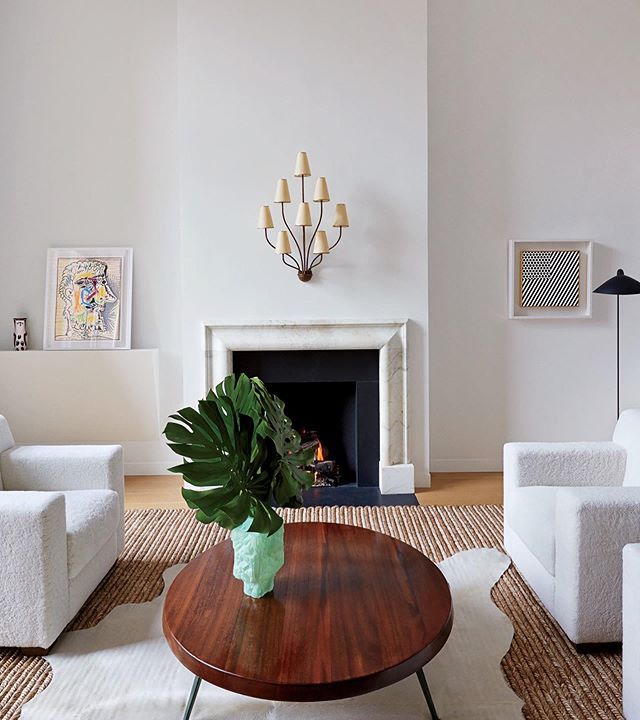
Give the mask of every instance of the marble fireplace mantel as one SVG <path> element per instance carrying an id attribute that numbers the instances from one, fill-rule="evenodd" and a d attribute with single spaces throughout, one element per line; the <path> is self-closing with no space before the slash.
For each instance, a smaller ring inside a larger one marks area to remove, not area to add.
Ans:
<path id="1" fill-rule="evenodd" d="M 298 350 L 346 350 L 379 349 L 380 445 L 380 489 L 382 493 L 414 492 L 414 469 L 409 459 L 407 413 L 407 320 L 349 321 L 314 321 L 269 322 L 258 324 L 227 324 L 205 325 L 206 391 L 217 384 L 233 371 L 233 351 Z"/>

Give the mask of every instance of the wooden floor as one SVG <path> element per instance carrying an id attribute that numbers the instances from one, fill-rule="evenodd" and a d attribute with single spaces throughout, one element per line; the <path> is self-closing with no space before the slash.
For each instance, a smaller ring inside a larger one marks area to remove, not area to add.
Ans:
<path id="1" fill-rule="evenodd" d="M 187 507 L 180 493 L 182 481 L 180 477 L 175 475 L 163 475 L 159 476 L 125 476 L 125 509 L 132 509 L 158 508 L 163 509 L 178 509 Z"/>
<path id="2" fill-rule="evenodd" d="M 416 496 L 421 505 L 478 505 L 503 504 L 503 482 L 502 473 L 494 472 L 490 473 L 431 473 L 431 487 L 427 489 L 417 489 Z"/>
<path id="3" fill-rule="evenodd" d="M 473 505 L 502 504 L 502 473 L 432 473 L 432 488 L 418 490 L 415 495 L 421 505 Z M 166 509 L 182 508 L 186 507 L 180 493 L 181 479 L 173 474 L 161 476 L 129 476 L 125 478 L 126 496 L 125 504 L 127 509 L 161 508 Z"/>

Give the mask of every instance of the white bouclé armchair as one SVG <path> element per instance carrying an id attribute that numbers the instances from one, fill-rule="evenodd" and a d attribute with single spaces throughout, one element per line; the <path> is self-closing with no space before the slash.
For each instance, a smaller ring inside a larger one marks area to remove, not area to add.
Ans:
<path id="1" fill-rule="evenodd" d="M 622 412 L 616 426 L 612 442 L 590 443 L 507 443 L 504 449 L 504 540 L 506 549 L 519 570 L 574 644 L 579 646 L 622 641 L 622 550 L 627 543 L 640 543 L 640 410 L 635 409 Z"/>
<path id="2" fill-rule="evenodd" d="M 15 444 L 6 419 L 0 415 L 0 646 L 16 646 L 33 653 L 43 652 L 50 647 L 114 563 L 124 544 L 124 483 L 122 450 L 121 446 L 20 446 Z"/>

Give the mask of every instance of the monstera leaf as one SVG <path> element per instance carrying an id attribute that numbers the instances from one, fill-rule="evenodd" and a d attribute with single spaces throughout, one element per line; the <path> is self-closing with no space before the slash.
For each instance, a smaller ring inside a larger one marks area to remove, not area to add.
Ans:
<path id="1" fill-rule="evenodd" d="M 198 409 L 184 408 L 172 416 L 164 431 L 169 447 L 187 461 L 168 470 L 182 474 L 192 488 L 184 488 L 182 494 L 189 507 L 196 509 L 196 519 L 206 523 L 215 522 L 227 529 L 239 527 L 251 516 L 250 531 L 271 534 L 283 524 L 281 518 L 272 508 L 272 500 L 282 506 L 299 507 L 302 503 L 301 490 L 312 485 L 312 474 L 304 470 L 314 451 L 302 451 L 299 435 L 284 411 L 284 403 L 270 393 L 261 381 L 244 375 L 230 375 L 198 403 Z"/>
<path id="2" fill-rule="evenodd" d="M 285 405 L 281 399 L 271 394 L 259 378 L 253 378 L 255 389 L 266 417 L 266 424 L 268 435 L 273 441 L 281 459 L 277 470 L 274 491 L 276 502 L 281 506 L 299 507 L 302 503 L 300 492 L 300 487 L 309 487 L 312 482 L 312 475 L 303 468 L 311 463 L 314 452 L 313 447 L 302 451 L 300 434 L 292 427 L 292 423 L 284 411 Z"/>

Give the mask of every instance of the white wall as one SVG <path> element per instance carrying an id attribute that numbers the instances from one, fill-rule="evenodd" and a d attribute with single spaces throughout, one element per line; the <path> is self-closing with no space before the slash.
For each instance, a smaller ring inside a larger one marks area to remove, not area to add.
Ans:
<path id="1" fill-rule="evenodd" d="M 429 0 L 429 222 L 431 349 L 431 436 L 432 470 L 482 470 L 499 468 L 502 443 L 507 440 L 601 439 L 609 437 L 615 420 L 615 299 L 595 295 L 592 321 L 507 321 L 507 244 L 509 239 L 587 238 L 595 241 L 594 283 L 598 284 L 621 268 L 640 278 L 640 4 L 634 0 L 490 0 Z M 623 299 L 622 407 L 640 405 L 640 297 Z"/>
<path id="2" fill-rule="evenodd" d="M 386 3 L 328 0 L 319 11 L 293 1 L 218 3 L 195 0 L 5 0 L 0 5 L 0 350 L 11 348 L 12 316 L 29 316 L 32 348 L 41 347 L 46 247 L 58 245 L 130 245 L 135 247 L 133 345 L 159 348 L 160 417 L 182 402 L 182 348 L 184 343 L 185 395 L 191 402 L 201 391 L 202 323 L 240 320 L 410 317 L 411 444 L 420 482 L 428 468 L 426 248 L 426 4 L 421 0 Z M 432 470 L 491 469 L 499 466 L 501 444 L 508 439 L 602 438 L 609 435 L 615 417 L 614 300 L 596 296 L 592 321 L 522 322 L 506 320 L 507 243 L 510 238 L 590 238 L 596 241 L 594 282 L 601 282 L 620 266 L 640 277 L 640 7 L 635 0 L 429 0 L 430 365 Z M 327 174 L 334 199 L 348 202 L 353 226 L 310 284 L 303 285 L 275 259 L 255 228 L 256 207 L 271 199 L 276 177 L 289 175 L 297 149 L 308 150 L 314 174 Z M 640 298 L 623 299 L 623 406 L 640 405 Z"/>
<path id="3" fill-rule="evenodd" d="M 5 0 L 0 6 L 0 244 L 0 350 L 11 348 L 12 317 L 28 316 L 31 348 L 41 348 L 46 248 L 51 246 L 122 245 L 134 247 L 133 347 L 159 347 L 160 418 L 183 403 L 183 354 L 186 399 L 192 403 L 204 390 L 197 381 L 203 367 L 202 323 L 278 319 L 410 318 L 411 446 L 418 482 L 425 481 L 428 464 L 427 372 L 426 5 L 420 0 L 373 7 L 369 0 L 329 1 L 320 9 L 291 1 L 225 3 L 191 0 Z M 352 224 L 342 244 L 306 286 L 274 256 L 255 227 L 258 206 L 271 199 L 277 177 L 291 174 L 297 150 L 307 149 L 314 173 L 327 175 L 334 200 L 348 202 Z M 111 438 L 126 442 L 130 463 L 158 470 L 165 464 L 160 437 L 146 445 L 137 437 Z M 117 403 L 100 408 L 114 423 L 128 409 Z M 81 441 L 98 439 L 89 426 Z"/>
<path id="4" fill-rule="evenodd" d="M 30 348 L 42 348 L 45 260 L 48 246 L 133 246 L 134 255 L 133 347 L 159 347 L 160 417 L 177 408 L 182 399 L 177 172 L 176 0 L 4 0 L 0 6 L 0 329 L 0 350 L 12 348 L 12 317 L 28 316 Z M 147 449 L 139 443 L 126 458 L 141 470 L 152 455 L 158 461 L 159 430 Z M 112 406 L 102 404 L 99 411 L 114 423 L 128 409 L 115 401 Z M 95 440 L 90 423 L 81 441 Z M 0 398 L 0 412 L 11 414 Z M 150 410 L 158 410 L 150 397 Z"/>
<path id="5" fill-rule="evenodd" d="M 206 0 L 183 0 L 179 5 L 179 57 L 182 239 L 183 259 L 185 374 L 187 398 L 192 401 L 202 393 L 203 323 L 305 319 L 411 318 L 409 347 L 411 450 L 418 484 L 425 483 L 428 464 L 427 345 L 426 72 L 426 3 L 422 0 L 372 4 L 369 0 L 328 0 L 319 7 L 288 0 L 212 3 Z M 284 268 L 256 229 L 258 205 L 271 201 L 277 178 L 292 175 L 297 150 L 308 151 L 313 175 L 327 175 L 332 199 L 348 202 L 351 224 L 341 244 L 323 264 L 311 282 L 302 285 L 292 270 Z"/>

